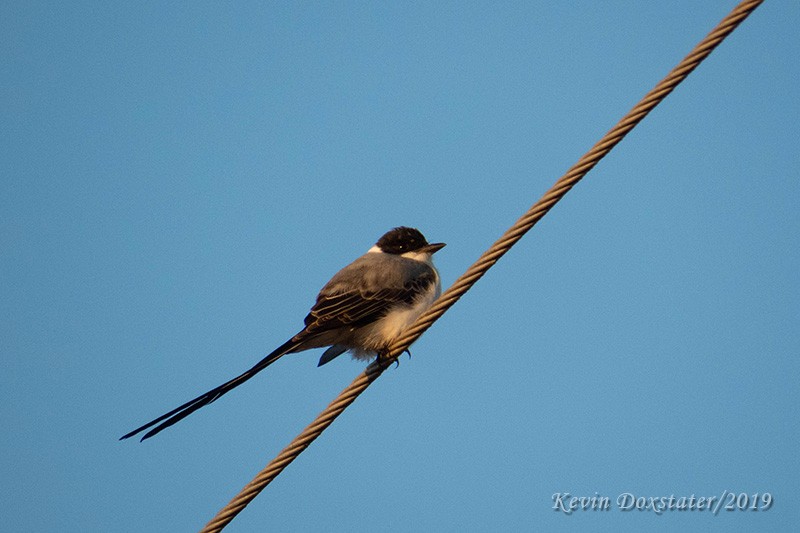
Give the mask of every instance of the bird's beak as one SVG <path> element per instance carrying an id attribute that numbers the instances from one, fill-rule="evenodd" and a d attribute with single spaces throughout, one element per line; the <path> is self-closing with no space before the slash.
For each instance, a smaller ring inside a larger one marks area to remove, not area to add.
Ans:
<path id="1" fill-rule="evenodd" d="M 446 244 L 444 243 L 432 243 L 423 247 L 421 251 L 422 251 L 426 253 L 432 254 L 436 252 L 446 246 Z"/>

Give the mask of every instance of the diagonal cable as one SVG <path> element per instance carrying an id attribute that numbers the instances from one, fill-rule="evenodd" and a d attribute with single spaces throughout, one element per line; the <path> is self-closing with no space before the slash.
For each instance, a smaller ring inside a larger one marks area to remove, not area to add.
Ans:
<path id="1" fill-rule="evenodd" d="M 657 105 L 707 57 L 763 0 L 744 0 L 715 27 L 685 58 L 582 157 L 521 217 L 461 276 L 441 296 L 390 348 L 384 362 L 371 364 L 308 426 L 202 529 L 201 533 L 219 532 L 287 466 L 304 450 L 407 348 L 459 299 L 475 283 L 580 180 L 612 149 Z"/>

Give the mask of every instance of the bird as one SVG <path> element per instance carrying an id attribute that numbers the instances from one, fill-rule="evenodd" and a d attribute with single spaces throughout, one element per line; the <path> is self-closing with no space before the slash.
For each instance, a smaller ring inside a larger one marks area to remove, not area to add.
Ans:
<path id="1" fill-rule="evenodd" d="M 401 226 L 389 230 L 364 254 L 336 273 L 320 291 L 313 306 L 304 320 L 304 328 L 242 374 L 122 436 L 120 440 L 128 439 L 148 429 L 140 441 L 152 437 L 245 382 L 285 355 L 315 348 L 328 347 L 319 359 L 318 366 L 326 364 L 349 350 L 354 359 L 367 360 L 374 358 L 380 360 L 387 355 L 388 349 L 417 318 L 432 305 L 441 293 L 440 275 L 433 263 L 433 254 L 444 247 L 446 243 L 429 243 L 417 228 Z"/>

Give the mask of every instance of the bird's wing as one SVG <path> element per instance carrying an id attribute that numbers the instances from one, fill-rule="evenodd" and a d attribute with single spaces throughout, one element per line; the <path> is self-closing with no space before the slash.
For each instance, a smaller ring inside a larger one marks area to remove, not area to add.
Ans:
<path id="1" fill-rule="evenodd" d="M 374 283 L 362 284 L 360 290 L 346 290 L 354 284 L 339 283 L 336 276 L 320 293 L 316 302 L 305 319 L 305 332 L 311 335 L 342 327 L 359 327 L 375 321 L 382 317 L 389 309 L 398 304 L 411 304 L 416 297 L 436 281 L 436 275 L 431 267 L 413 260 L 410 269 L 403 270 L 403 275 L 385 276 L 394 281 L 376 279 Z M 370 290 L 370 287 L 384 287 L 380 289 Z"/>
<path id="2" fill-rule="evenodd" d="M 348 347 L 340 344 L 336 344 L 329 347 L 322 355 L 319 360 L 318 365 L 319 366 L 326 364 L 348 350 Z"/>

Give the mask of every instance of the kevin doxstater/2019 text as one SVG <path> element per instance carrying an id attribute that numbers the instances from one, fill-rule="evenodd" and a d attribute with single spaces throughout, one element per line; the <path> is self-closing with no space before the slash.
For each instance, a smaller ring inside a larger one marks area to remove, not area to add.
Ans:
<path id="1" fill-rule="evenodd" d="M 768 492 L 756 493 L 732 492 L 725 489 L 720 495 L 706 496 L 697 496 L 693 493 L 689 496 L 677 496 L 673 494 L 666 496 L 638 496 L 629 492 L 620 493 L 616 498 L 601 495 L 597 492 L 592 496 L 575 496 L 568 492 L 557 492 L 552 495 L 553 505 L 553 510 L 569 515 L 576 511 L 608 511 L 615 509 L 622 511 L 641 511 L 652 512 L 657 515 L 672 511 L 691 511 L 710 512 L 716 515 L 720 510 L 731 511 L 766 511 L 772 507 L 773 501 L 772 494 Z"/>

